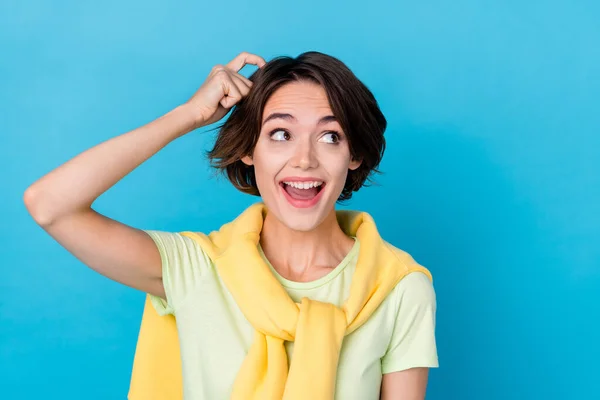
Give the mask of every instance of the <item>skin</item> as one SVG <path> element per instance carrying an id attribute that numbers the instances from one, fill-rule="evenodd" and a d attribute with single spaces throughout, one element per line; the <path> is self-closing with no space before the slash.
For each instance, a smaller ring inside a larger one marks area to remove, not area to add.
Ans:
<path id="1" fill-rule="evenodd" d="M 263 120 L 273 114 L 287 114 L 291 117 L 271 119 L 262 126 L 259 138 L 252 155 L 243 158 L 244 163 L 254 166 L 257 183 L 262 199 L 270 212 L 266 216 L 260 242 L 266 255 L 277 271 L 288 279 L 298 281 L 311 281 L 325 275 L 339 264 L 354 244 L 354 240 L 346 236 L 339 227 L 335 215 L 335 204 L 343 188 L 348 171 L 360 167 L 360 161 L 351 160 L 348 142 L 338 122 L 334 120 L 319 121 L 324 117 L 333 117 L 326 94 L 321 86 L 308 82 L 293 82 L 279 88 L 269 99 L 264 107 Z M 316 178 L 325 182 L 322 198 L 313 208 L 296 208 L 287 201 L 279 183 L 287 177 Z"/>
<path id="2" fill-rule="evenodd" d="M 247 64 L 262 66 L 266 63 L 260 56 L 243 52 L 226 65 L 216 65 L 200 88 L 184 103 L 154 121 L 92 147 L 46 174 L 26 189 L 23 200 L 34 221 L 67 250 L 90 268 L 117 282 L 160 297 L 165 297 L 160 254 L 152 239 L 142 231 L 96 212 L 92 207 L 95 200 L 140 165 L 174 140 L 198 128 L 220 120 L 251 88 L 252 82 L 237 72 Z M 279 273 L 291 280 L 310 281 L 325 275 L 340 262 L 354 244 L 340 229 L 335 219 L 335 202 L 341 192 L 346 174 L 361 163 L 351 159 L 347 142 L 337 122 L 317 123 L 321 118 L 332 113 L 323 90 L 318 85 L 303 82 L 285 85 L 272 95 L 265 107 L 264 118 L 275 112 L 284 112 L 294 117 L 286 120 L 278 119 L 265 123 L 254 152 L 242 160 L 255 166 L 258 187 L 269 210 L 261 237 L 261 243 L 267 256 Z M 427 381 L 427 368 L 417 368 L 384 375 L 381 398 L 385 400 L 415 400 L 424 398 Z M 292 207 L 282 196 L 277 182 L 287 176 L 316 177 L 325 181 L 324 196 L 314 208 L 301 210 Z M 273 129 L 282 127 L 289 131 L 289 140 L 273 141 L 269 133 Z M 331 130 L 339 131 L 341 139 L 337 145 L 331 144 Z"/>

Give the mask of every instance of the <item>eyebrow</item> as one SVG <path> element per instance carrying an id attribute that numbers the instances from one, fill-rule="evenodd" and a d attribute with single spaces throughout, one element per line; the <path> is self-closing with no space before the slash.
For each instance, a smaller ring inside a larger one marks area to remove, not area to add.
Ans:
<path id="1" fill-rule="evenodd" d="M 297 122 L 296 118 L 292 115 L 287 113 L 273 113 L 271 114 L 262 121 L 263 126 L 266 122 L 276 119 L 282 119 L 291 122 Z M 317 125 L 325 124 L 326 123 L 331 122 L 335 122 L 338 120 L 332 115 L 322 117 L 318 122 Z"/>

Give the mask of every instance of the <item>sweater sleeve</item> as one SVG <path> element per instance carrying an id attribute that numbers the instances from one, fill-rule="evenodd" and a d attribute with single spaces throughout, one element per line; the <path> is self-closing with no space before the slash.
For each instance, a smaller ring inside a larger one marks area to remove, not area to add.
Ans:
<path id="1" fill-rule="evenodd" d="M 416 367 L 438 367 L 438 361 L 435 335 L 436 297 L 433 285 L 429 278 L 421 272 L 412 272 L 402 279 L 394 290 L 397 303 L 397 314 L 391 340 L 386 353 L 382 359 L 382 374 L 405 370 Z"/>

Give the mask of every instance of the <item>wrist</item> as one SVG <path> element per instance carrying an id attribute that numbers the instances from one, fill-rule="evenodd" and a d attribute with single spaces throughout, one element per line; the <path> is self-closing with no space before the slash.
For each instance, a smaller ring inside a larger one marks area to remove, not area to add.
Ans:
<path id="1" fill-rule="evenodd" d="M 200 117 L 190 104 L 186 103 L 176 107 L 173 111 L 182 120 L 185 127 L 185 131 L 181 133 L 183 135 L 201 127 L 205 124 L 201 114 Z"/>

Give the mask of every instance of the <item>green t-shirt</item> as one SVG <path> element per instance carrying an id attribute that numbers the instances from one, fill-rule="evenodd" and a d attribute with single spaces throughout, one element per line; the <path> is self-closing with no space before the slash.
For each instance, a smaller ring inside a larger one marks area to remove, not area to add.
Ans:
<path id="1" fill-rule="evenodd" d="M 152 296 L 152 303 L 160 315 L 175 314 L 181 350 L 184 396 L 185 400 L 229 400 L 234 380 L 254 338 L 254 329 L 244 316 L 218 274 L 213 262 L 194 240 L 178 233 L 158 231 L 145 231 L 155 242 L 161 255 L 166 300 Z M 435 334 L 435 322 L 436 302 L 434 288 L 428 277 L 420 272 L 413 272 L 402 279 L 364 325 L 345 337 L 341 348 L 336 381 L 336 399 L 379 400 L 382 374 L 418 367 L 438 367 Z M 326 276 L 311 282 L 292 282 L 279 275 L 260 251 L 275 276 L 296 303 L 304 297 L 341 306 L 349 294 L 351 280 L 355 269 L 360 244 L 356 238 L 354 246 L 341 263 Z M 293 342 L 285 342 L 290 362 L 293 357 Z"/>

